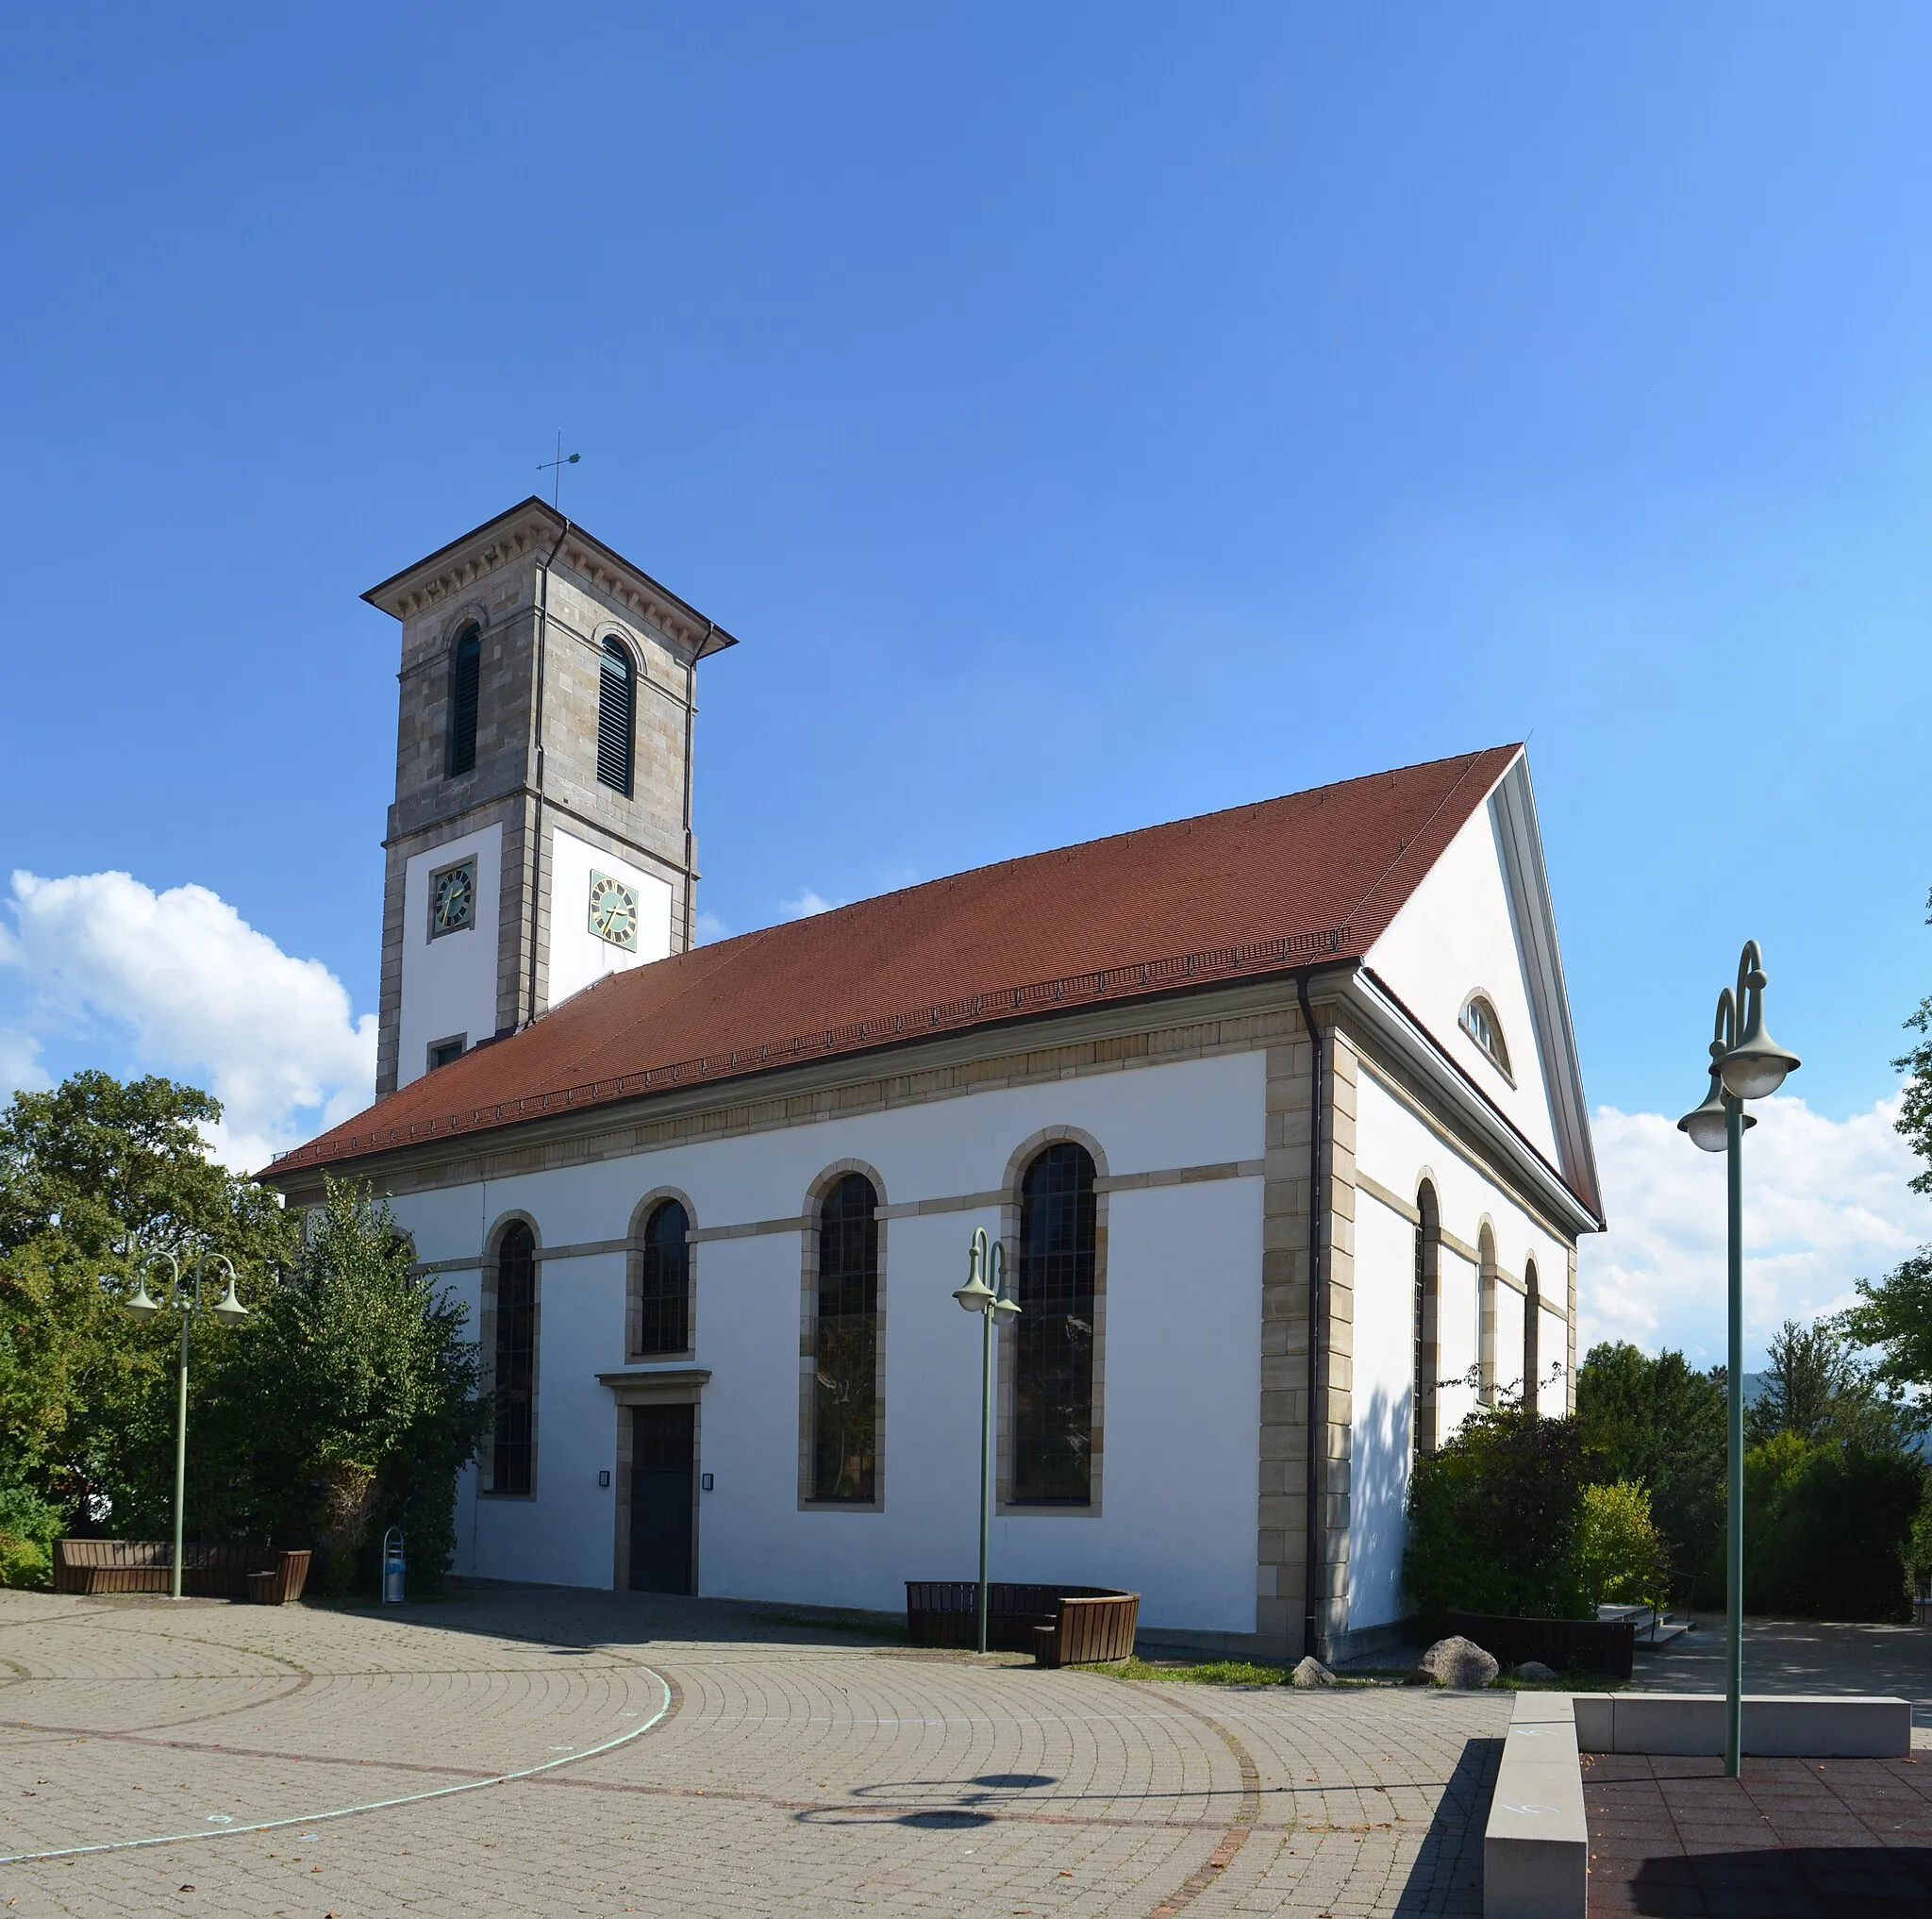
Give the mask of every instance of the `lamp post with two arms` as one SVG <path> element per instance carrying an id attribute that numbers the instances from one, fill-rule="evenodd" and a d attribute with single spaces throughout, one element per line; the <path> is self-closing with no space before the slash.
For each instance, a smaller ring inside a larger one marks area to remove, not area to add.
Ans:
<path id="1" fill-rule="evenodd" d="M 982 1315 L 982 1406 L 981 1410 L 977 1636 L 977 1650 L 983 1654 L 988 1650 L 988 1576 L 991 1507 L 994 1323 L 1008 1324 L 1022 1310 L 1007 1293 L 1004 1245 L 980 1227 L 974 1233 L 969 1255 L 969 1279 L 952 1294 L 963 1310 Z"/>
<path id="2" fill-rule="evenodd" d="M 174 1498 L 171 1597 L 183 1597 L 183 1552 L 190 1336 L 192 1318 L 204 1310 L 203 1286 L 205 1269 L 210 1262 L 225 1270 L 227 1283 L 221 1298 L 204 1308 L 216 1319 L 233 1326 L 249 1316 L 237 1294 L 237 1271 L 224 1254 L 203 1254 L 195 1260 L 190 1277 L 184 1277 L 180 1261 L 171 1253 L 158 1252 L 145 1258 L 128 1309 L 137 1319 L 145 1323 L 166 1309 L 179 1313 L 180 1342 L 177 1376 L 177 1420 Z M 163 1298 L 158 1302 L 147 1291 L 146 1273 L 163 1262 L 171 1274 Z"/>
<path id="3" fill-rule="evenodd" d="M 1743 1111 L 1744 1102 L 1774 1094 L 1801 1060 L 1771 1039 L 1764 1026 L 1763 997 L 1767 980 L 1755 939 L 1743 946 L 1735 990 L 1726 987 L 1720 994 L 1710 1052 L 1710 1085 L 1706 1099 L 1677 1123 L 1701 1150 L 1727 1154 L 1728 1240 L 1728 1443 L 1726 1566 L 1727 1616 L 1725 1773 L 1732 1777 L 1740 1776 L 1741 1758 L 1742 1610 L 1743 1606 L 1742 1258 L 1741 1144 L 1744 1128 L 1757 1123 Z"/>

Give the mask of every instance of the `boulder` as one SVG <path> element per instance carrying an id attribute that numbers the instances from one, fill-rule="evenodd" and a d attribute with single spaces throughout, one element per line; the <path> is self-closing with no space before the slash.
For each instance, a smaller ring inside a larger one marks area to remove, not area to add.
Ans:
<path id="1" fill-rule="evenodd" d="M 1520 1679 L 1541 1682 L 1557 1680 L 1560 1676 L 1545 1663 L 1533 1660 L 1521 1662 L 1513 1668 L 1514 1676 Z"/>
<path id="2" fill-rule="evenodd" d="M 1292 1687 L 1304 1689 L 1332 1687 L 1338 1684 L 1335 1674 L 1312 1656 L 1307 1656 L 1295 1666 L 1288 1677 L 1288 1683 Z"/>
<path id="3" fill-rule="evenodd" d="M 1498 1676 L 1500 1668 L 1495 1659 L 1475 1644 L 1458 1635 L 1436 1642 L 1424 1655 L 1407 1683 L 1474 1690 L 1489 1686 Z"/>

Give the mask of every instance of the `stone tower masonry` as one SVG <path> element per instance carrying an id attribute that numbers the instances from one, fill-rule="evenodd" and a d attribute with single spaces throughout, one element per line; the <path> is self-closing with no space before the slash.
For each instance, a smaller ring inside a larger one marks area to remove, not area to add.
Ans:
<path id="1" fill-rule="evenodd" d="M 605 972 L 686 950 L 695 928 L 695 844 L 690 809 L 696 662 L 736 642 L 713 622 L 541 500 L 531 498 L 388 579 L 362 597 L 402 623 L 396 790 L 388 816 L 376 1093 L 387 1094 L 456 1052 L 515 1029 Z M 631 662 L 634 739 L 628 796 L 599 776 L 599 693 L 614 643 Z M 458 642 L 475 633 L 475 765 L 454 771 L 450 745 L 458 719 Z M 443 918 L 470 917 L 453 927 L 437 920 L 438 885 L 456 905 Z M 624 904 L 633 907 L 625 945 Z"/>

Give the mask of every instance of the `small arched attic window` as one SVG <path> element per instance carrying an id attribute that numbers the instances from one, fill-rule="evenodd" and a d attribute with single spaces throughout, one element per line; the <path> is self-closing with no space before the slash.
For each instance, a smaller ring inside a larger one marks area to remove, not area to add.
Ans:
<path id="1" fill-rule="evenodd" d="M 1459 1018 L 1461 1027 L 1513 1085 L 1513 1078 L 1507 1043 L 1504 1038 L 1501 1023 L 1490 999 L 1481 993 L 1474 993 L 1464 1003 Z"/>
<path id="2" fill-rule="evenodd" d="M 635 712 L 635 666 L 629 650 L 615 637 L 603 640 L 600 668 L 597 749 L 597 777 L 602 784 L 628 798 L 632 793 Z"/>

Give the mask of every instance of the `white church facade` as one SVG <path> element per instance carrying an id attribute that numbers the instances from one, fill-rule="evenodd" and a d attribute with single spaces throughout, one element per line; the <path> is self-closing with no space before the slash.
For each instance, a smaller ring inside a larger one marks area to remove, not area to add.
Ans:
<path id="1" fill-rule="evenodd" d="M 267 1171 L 294 1205 L 316 1201 L 326 1175 L 373 1181 L 412 1238 L 423 1274 L 469 1304 L 497 1424 L 459 1493 L 458 1572 L 480 1577 L 896 1610 L 908 1579 L 971 1577 L 976 1548 L 979 1329 L 953 1302 L 975 1227 L 1003 1242 L 1020 1315 L 998 1333 L 994 1577 L 1121 1586 L 1141 1593 L 1143 1627 L 1274 1653 L 1361 1651 L 1401 1622 L 1404 1510 L 1412 1464 L 1488 1394 L 1525 1393 L 1560 1410 L 1573 1392 L 1576 1241 L 1603 1223 L 1589 1128 L 1524 753 L 1500 746 L 984 868 L 698 947 L 691 776 L 697 668 L 732 636 L 544 504 L 530 500 L 371 591 L 403 626 L 398 786 L 389 823 L 378 1103 Z"/>

